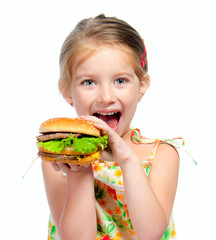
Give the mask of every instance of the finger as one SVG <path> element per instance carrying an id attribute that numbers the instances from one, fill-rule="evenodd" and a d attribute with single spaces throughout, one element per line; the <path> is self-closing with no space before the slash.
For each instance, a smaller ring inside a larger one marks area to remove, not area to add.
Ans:
<path id="1" fill-rule="evenodd" d="M 109 127 L 105 122 L 101 121 L 102 122 L 94 122 L 94 126 L 99 129 L 101 129 L 102 135 L 104 134 L 108 135 L 109 142 L 121 141 L 120 140 L 121 137 L 116 133 L 116 131 Z"/>
<path id="2" fill-rule="evenodd" d="M 105 130 L 101 130 L 101 134 L 102 136 L 107 135 L 107 132 Z"/>
<path id="3" fill-rule="evenodd" d="M 85 169 L 91 165 L 89 164 L 76 165 L 74 164 L 69 164 L 71 171 L 81 171 Z"/>
<path id="4" fill-rule="evenodd" d="M 99 118 L 95 116 L 87 115 L 83 115 L 79 116 L 80 118 L 81 119 L 92 122 L 93 123 L 100 123 L 108 126 L 106 122 Z"/>
<path id="5" fill-rule="evenodd" d="M 85 168 L 90 166 L 90 164 L 80 164 L 82 165 L 78 164 L 72 164 L 70 163 L 68 164 L 71 168 L 76 167 L 81 168 Z"/>
<path id="6" fill-rule="evenodd" d="M 95 121 L 100 120 L 100 119 L 94 116 L 90 115 L 80 115 L 79 118 L 87 121 Z"/>
<path id="7" fill-rule="evenodd" d="M 83 167 L 87 168 L 90 167 L 91 164 L 83 164 Z"/>
<path id="8" fill-rule="evenodd" d="M 80 165 L 72 165 L 71 163 L 70 168 L 70 170 L 73 171 L 79 171 L 80 167 Z"/>
<path id="9" fill-rule="evenodd" d="M 121 142 L 121 145 L 123 141 L 122 139 L 116 131 L 109 127 L 107 123 L 102 120 L 97 118 L 93 116 L 84 116 L 85 119 L 89 121 L 90 120 L 92 121 L 95 127 L 101 130 L 102 135 L 107 135 L 108 137 L 108 147 L 109 145 L 112 150 L 115 145 L 115 148 L 119 148 L 118 147 Z"/>
<path id="10" fill-rule="evenodd" d="M 92 122 L 96 128 L 101 129 L 102 133 L 102 135 L 108 134 L 107 133 L 106 131 L 110 130 L 114 132 L 116 132 L 111 128 L 110 128 L 106 122 L 101 119 L 98 118 L 94 116 L 88 115 L 84 115 L 80 116 L 81 119 Z"/>
<path id="11" fill-rule="evenodd" d="M 50 162 L 51 165 L 55 171 L 61 171 L 61 170 L 58 165 L 58 164 L 54 162 Z"/>
<path id="12" fill-rule="evenodd" d="M 113 161 L 112 153 L 106 150 L 102 150 L 104 151 L 101 151 L 100 155 L 100 159 L 104 161 L 110 162 L 114 162 Z"/>
<path id="13" fill-rule="evenodd" d="M 62 172 L 66 174 L 67 174 L 67 173 L 70 169 L 70 167 L 68 166 L 69 165 L 64 163 L 58 162 L 58 165 Z"/>

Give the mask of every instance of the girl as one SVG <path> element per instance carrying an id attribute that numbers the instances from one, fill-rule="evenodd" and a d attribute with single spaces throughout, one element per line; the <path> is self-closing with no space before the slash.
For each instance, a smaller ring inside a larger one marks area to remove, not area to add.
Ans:
<path id="1" fill-rule="evenodd" d="M 179 166 L 179 157 L 177 152 L 173 147 L 160 141 L 151 141 L 142 137 L 139 131 L 130 129 L 130 124 L 136 110 L 137 105 L 145 93 L 150 83 L 146 50 L 142 39 L 136 31 L 125 22 L 116 18 L 109 18 L 102 15 L 95 18 L 86 19 L 80 22 L 70 34 L 65 41 L 62 48 L 60 58 L 60 73 L 59 88 L 66 101 L 74 107 L 80 118 L 93 122 L 95 126 L 108 135 L 109 146 L 100 154 L 105 163 L 96 162 L 85 166 L 64 164 L 60 163 L 56 164 L 42 163 L 45 186 L 51 213 L 49 225 L 49 239 L 76 240 L 135 239 L 144 240 L 175 239 L 175 231 L 172 216 L 172 210 L 177 186 Z M 137 144 L 146 142 L 150 144 Z"/>

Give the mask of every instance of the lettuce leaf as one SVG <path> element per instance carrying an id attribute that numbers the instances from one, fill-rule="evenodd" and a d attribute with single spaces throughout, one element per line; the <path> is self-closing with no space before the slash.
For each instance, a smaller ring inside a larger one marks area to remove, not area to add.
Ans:
<path id="1" fill-rule="evenodd" d="M 109 136 L 105 135 L 101 137 L 92 137 L 74 138 L 73 139 L 72 134 L 70 134 L 68 138 L 64 139 L 56 139 L 44 142 L 40 142 L 38 143 L 38 147 L 44 146 L 44 147 L 46 150 L 54 152 L 59 153 L 64 149 L 67 147 L 72 147 L 74 148 L 74 152 L 86 153 L 90 153 L 94 152 L 98 150 L 102 150 L 107 147 L 107 141 L 108 137 Z"/>
<path id="2" fill-rule="evenodd" d="M 97 151 L 97 149 L 102 150 L 107 146 L 107 135 L 104 135 L 106 136 L 96 138 L 92 137 L 75 138 L 73 139 L 73 143 L 74 151 L 77 152 L 85 153 L 89 153 Z"/>

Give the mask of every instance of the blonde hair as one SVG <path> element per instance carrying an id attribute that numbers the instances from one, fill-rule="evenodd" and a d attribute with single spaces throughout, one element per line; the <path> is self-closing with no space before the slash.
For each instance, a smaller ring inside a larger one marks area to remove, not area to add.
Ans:
<path id="1" fill-rule="evenodd" d="M 105 44 L 114 45 L 120 47 L 124 47 L 133 59 L 135 71 L 139 79 L 142 79 L 144 75 L 148 70 L 147 54 L 146 53 L 144 44 L 142 39 L 138 32 L 127 23 L 125 21 L 118 19 L 114 17 L 107 17 L 102 14 L 94 18 L 85 19 L 79 22 L 74 29 L 68 36 L 65 40 L 61 49 L 60 57 L 59 61 L 60 67 L 60 73 L 59 86 L 61 86 L 61 91 L 66 92 L 70 89 L 72 80 L 72 71 L 79 56 L 79 61 L 83 61 L 94 52 L 96 51 L 98 47 Z M 141 66 L 141 61 L 145 61 L 144 67 Z M 145 56 L 143 55 L 145 51 Z"/>

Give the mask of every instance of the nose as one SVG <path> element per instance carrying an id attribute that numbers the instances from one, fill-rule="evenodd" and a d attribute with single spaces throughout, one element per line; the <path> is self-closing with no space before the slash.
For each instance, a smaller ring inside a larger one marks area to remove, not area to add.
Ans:
<path id="1" fill-rule="evenodd" d="M 116 96 L 115 92 L 112 88 L 111 86 L 104 86 L 100 88 L 99 93 L 97 98 L 97 102 L 100 103 L 108 104 L 116 102 Z"/>

